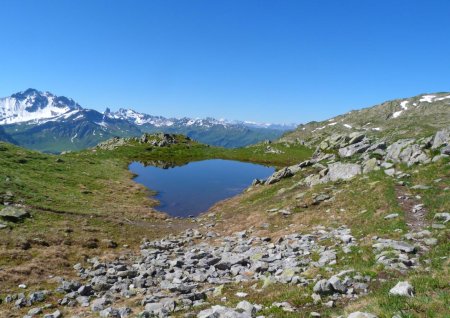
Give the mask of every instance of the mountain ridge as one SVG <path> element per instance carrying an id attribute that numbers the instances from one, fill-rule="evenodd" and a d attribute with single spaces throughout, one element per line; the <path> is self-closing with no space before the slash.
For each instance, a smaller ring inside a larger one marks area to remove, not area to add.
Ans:
<path id="1" fill-rule="evenodd" d="M 273 140 L 278 138 L 286 130 L 294 126 L 250 123 L 236 121 L 218 120 L 213 118 L 195 119 L 186 117 L 180 118 L 169 118 L 141 113 L 130 109 L 122 108 L 112 113 L 108 107 L 103 113 L 93 109 L 83 108 L 73 99 L 34 89 L 28 89 L 0 99 L 0 124 L 4 127 L 3 140 L 15 140 L 17 144 L 29 148 L 46 152 L 59 152 L 69 150 L 78 150 L 94 146 L 100 142 L 113 137 L 127 137 L 138 136 L 144 133 L 162 132 L 171 133 L 181 133 L 198 140 L 215 146 L 234 147 L 246 146 L 266 139 Z"/>

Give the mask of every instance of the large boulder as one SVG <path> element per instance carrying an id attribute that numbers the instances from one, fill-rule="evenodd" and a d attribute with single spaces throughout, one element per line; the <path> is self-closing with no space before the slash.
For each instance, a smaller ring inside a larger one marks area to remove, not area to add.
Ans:
<path id="1" fill-rule="evenodd" d="M 321 180 L 321 182 L 335 181 L 340 180 L 346 180 L 350 179 L 354 177 L 362 172 L 361 166 L 359 164 L 347 163 L 342 163 L 339 162 L 328 165 L 328 172 Z"/>
<path id="2" fill-rule="evenodd" d="M 12 206 L 8 206 L 6 207 L 0 211 L 0 217 L 6 220 L 12 221 L 13 222 L 17 222 L 22 220 L 25 218 L 30 216 L 30 215 L 25 209 L 17 207 Z"/>

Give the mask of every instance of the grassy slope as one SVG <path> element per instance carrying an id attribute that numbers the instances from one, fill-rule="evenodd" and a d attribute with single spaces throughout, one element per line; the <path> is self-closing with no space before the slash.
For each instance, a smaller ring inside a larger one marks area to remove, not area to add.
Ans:
<path id="1" fill-rule="evenodd" d="M 233 150 L 227 150 L 190 143 L 175 147 L 155 148 L 134 143 L 112 151 L 92 150 L 60 156 L 44 155 L 3 144 L 0 153 L 0 174 L 8 176 L 11 181 L 0 182 L 0 193 L 10 188 L 29 204 L 42 208 L 51 207 L 64 213 L 47 212 L 40 209 L 32 211 L 33 218 L 13 227 L 8 236 L 1 238 L 0 279 L 6 288 L 2 292 L 15 290 L 14 285 L 25 280 L 37 288 L 52 283 L 41 279 L 48 273 L 70 275 L 72 265 L 80 260 L 81 255 L 108 255 L 108 250 L 102 246 L 102 239 L 113 239 L 134 249 L 142 237 L 157 237 L 192 225 L 187 221 L 164 222 L 150 212 L 153 202 L 147 198 L 147 191 L 131 181 L 131 175 L 126 168 L 129 162 L 135 160 L 146 162 L 163 159 L 177 164 L 208 158 L 233 159 L 277 165 L 288 165 L 302 160 L 311 153 L 303 148 L 289 148 L 280 144 L 273 146 L 286 152 L 282 154 L 264 154 L 265 145 Z M 240 230 L 254 228 L 256 234 L 275 237 L 291 232 L 307 233 L 318 224 L 336 227 L 344 224 L 352 229 L 352 233 L 359 241 L 359 247 L 348 255 L 339 255 L 336 270 L 352 268 L 366 275 L 388 279 L 371 285 L 371 294 L 355 302 L 338 302 L 333 309 L 311 305 L 310 295 L 312 286 L 299 288 L 285 285 L 272 285 L 261 293 L 250 287 L 254 284 L 234 285 L 225 288 L 224 295 L 228 297 L 227 306 L 241 301 L 234 295 L 237 290 L 249 292 L 248 301 L 268 305 L 275 301 L 288 301 L 297 307 L 306 307 L 300 316 L 308 317 L 310 311 L 320 311 L 323 317 L 334 316 L 357 310 L 366 310 L 377 314 L 381 317 L 389 317 L 401 311 L 404 317 L 445 317 L 449 304 L 448 289 L 448 231 L 432 230 L 438 242 L 421 261 L 430 261 L 428 265 L 404 275 L 386 270 L 374 261 L 371 237 L 376 235 L 386 238 L 399 239 L 407 230 L 403 212 L 396 199 L 394 180 L 377 171 L 367 176 L 340 183 L 319 185 L 311 189 L 299 184 L 302 176 L 298 175 L 271 186 L 261 187 L 220 203 L 213 208 L 217 222 L 215 230 L 225 235 Z M 450 191 L 443 190 L 450 186 L 450 163 L 446 161 L 422 167 L 401 168 L 412 175 L 407 184 L 432 184 L 431 190 L 411 192 L 420 196 L 428 211 L 429 221 L 436 212 L 448 211 L 450 207 Z M 406 300 L 388 295 L 388 290 L 399 280 L 409 280 L 416 288 L 416 297 Z M 41 247 L 32 241 L 32 248 L 24 251 L 16 247 L 19 241 L 41 237 L 49 242 L 51 247 Z M 311 205 L 313 195 L 320 192 L 331 193 L 335 198 L 333 202 Z M 268 208 L 287 208 L 294 212 L 292 216 L 284 217 L 267 213 Z M 274 308 L 262 313 L 276 317 L 299 317 L 298 313 L 290 315 Z M 85 242 L 94 238 L 98 238 L 100 248 L 93 250 L 82 247 Z M 306 274 L 312 278 L 319 274 L 328 278 L 329 272 L 318 269 Z M 387 221 L 382 217 L 393 212 L 400 213 L 400 218 Z M 128 252 L 130 248 L 119 248 L 120 253 Z M 218 298 L 210 302 L 223 304 Z M 267 229 L 260 226 L 264 223 L 270 224 Z M 300 199 L 295 198 L 301 193 L 305 195 Z M 204 221 L 209 217 L 203 216 L 200 221 Z M 60 157 L 64 162 L 55 162 Z M 443 179 L 435 184 L 437 178 Z"/>
<path id="2" fill-rule="evenodd" d="M 103 255 L 108 253 L 107 244 L 102 240 L 113 240 L 122 245 L 129 245 L 131 249 L 136 248 L 143 237 L 154 238 L 170 233 L 174 233 L 192 225 L 189 220 L 173 220 L 167 223 L 162 215 L 153 209 L 156 202 L 149 197 L 149 191 L 142 186 L 132 181 L 133 175 L 126 169 L 131 161 L 151 162 L 158 159 L 176 164 L 184 164 L 190 161 L 216 158 L 231 159 L 277 165 L 282 165 L 303 160 L 311 155 L 311 151 L 303 147 L 285 149 L 290 151 L 279 155 L 270 154 L 264 155 L 262 146 L 232 150 L 207 146 L 193 142 L 189 142 L 165 148 L 156 148 L 134 142 L 112 151 L 96 149 L 62 155 L 50 155 L 28 150 L 5 143 L 0 143 L 0 196 L 10 191 L 14 194 L 14 202 L 26 204 L 31 210 L 32 217 L 19 224 L 8 223 L 9 229 L 1 230 L 0 243 L 0 282 L 3 288 L 0 294 L 14 291 L 19 283 L 24 282 L 37 288 L 46 286 L 41 277 L 60 274 L 71 275 L 71 265 L 80 261 L 84 255 Z M 95 249 L 88 248 L 88 243 L 94 241 L 99 246 Z M 22 249 L 27 245 L 32 245 L 29 249 Z M 122 253 L 130 248 L 121 248 Z"/>
<path id="3" fill-rule="evenodd" d="M 422 257 L 421 261 L 424 266 L 420 269 L 403 274 L 385 269 L 375 262 L 371 238 L 375 236 L 394 239 L 400 239 L 409 230 L 404 218 L 404 213 L 398 203 L 395 192 L 395 181 L 380 172 L 374 172 L 369 175 L 346 182 L 333 183 L 318 185 L 310 189 L 297 183 L 303 177 L 299 174 L 293 178 L 284 180 L 269 187 L 258 187 L 251 191 L 217 206 L 212 210 L 217 214 L 218 224 L 214 229 L 226 234 L 246 229 L 254 229 L 257 235 L 277 237 L 289 233 L 309 233 L 314 226 L 320 225 L 336 227 L 345 225 L 352 229 L 352 233 L 358 240 L 359 247 L 354 249 L 352 253 L 338 255 L 338 261 L 335 272 L 346 269 L 353 269 L 371 277 L 387 279 L 383 282 L 371 283 L 371 293 L 355 302 L 338 301 L 335 308 L 330 309 L 323 306 L 312 305 L 312 286 L 303 287 L 280 285 L 273 285 L 261 292 L 255 291 L 253 283 L 241 286 L 235 286 L 228 288 L 224 295 L 229 298 L 228 305 L 232 306 L 241 300 L 234 295 L 238 290 L 249 293 L 248 301 L 268 305 L 276 301 L 288 301 L 295 306 L 304 307 L 302 313 L 288 314 L 278 309 L 270 309 L 261 314 L 272 314 L 276 317 L 309 317 L 309 312 L 318 311 L 325 317 L 331 317 L 359 310 L 375 313 L 380 317 L 391 317 L 398 312 L 404 317 L 446 317 L 449 301 L 449 265 L 448 256 L 450 251 L 448 230 L 431 230 L 438 239 L 438 244 L 430 248 L 430 252 Z M 450 190 L 442 190 L 450 187 L 450 165 L 449 160 L 423 167 L 402 168 L 412 174 L 411 180 L 407 180 L 408 185 L 421 184 L 432 185 L 432 190 L 411 190 L 412 194 L 420 195 L 428 212 L 427 218 L 430 223 L 435 213 L 448 211 L 450 207 Z M 400 280 L 409 280 L 416 288 L 416 296 L 410 299 L 389 296 L 388 291 Z M 321 192 L 333 194 L 334 201 L 317 205 L 311 205 L 313 195 Z M 266 213 L 271 208 L 289 208 L 295 213 L 288 217 Z M 319 274 L 326 278 L 331 274 L 321 268 L 306 274 L 312 279 Z M 389 213 L 400 213 L 400 218 L 389 220 L 383 219 Z M 261 225 L 265 223 L 270 225 L 267 230 Z M 295 198 L 300 194 L 305 195 L 300 199 Z M 220 300 L 216 299 L 217 304 L 223 304 Z M 436 184 L 435 179 L 443 179 Z M 257 282 L 260 288 L 263 282 Z"/>

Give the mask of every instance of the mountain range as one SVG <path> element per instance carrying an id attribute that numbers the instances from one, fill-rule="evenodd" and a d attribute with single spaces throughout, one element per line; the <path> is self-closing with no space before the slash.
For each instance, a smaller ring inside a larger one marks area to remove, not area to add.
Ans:
<path id="1" fill-rule="evenodd" d="M 163 132 L 168 133 L 181 133 L 201 142 L 216 146 L 231 147 L 241 147 L 256 143 L 267 139 L 271 140 L 279 138 L 285 131 L 296 128 L 294 125 L 260 124 L 252 122 L 219 120 L 212 118 L 199 119 L 187 118 L 169 118 L 140 113 L 130 109 L 123 109 L 113 112 L 108 108 L 102 113 L 95 110 L 84 108 L 71 98 L 60 96 L 30 88 L 22 92 L 0 99 L 0 140 L 7 141 L 25 147 L 46 152 L 58 152 L 72 150 L 78 150 L 93 146 L 104 140 L 114 137 L 124 137 L 137 136 L 143 133 Z"/>

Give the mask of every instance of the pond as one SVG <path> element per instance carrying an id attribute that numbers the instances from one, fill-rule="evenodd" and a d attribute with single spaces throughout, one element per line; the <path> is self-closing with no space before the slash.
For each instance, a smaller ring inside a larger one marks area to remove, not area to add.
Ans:
<path id="1" fill-rule="evenodd" d="M 157 209 L 170 215 L 181 217 L 196 216 L 203 212 L 205 212 L 216 203 L 220 201 L 238 194 L 251 185 L 253 179 L 265 179 L 272 174 L 276 169 L 260 165 L 235 161 L 214 159 L 194 162 L 182 166 L 172 167 L 162 165 L 163 168 L 149 165 L 145 166 L 138 162 L 133 162 L 129 167 L 130 171 L 138 176 L 133 180 L 158 193 L 154 196 L 160 203 Z"/>

